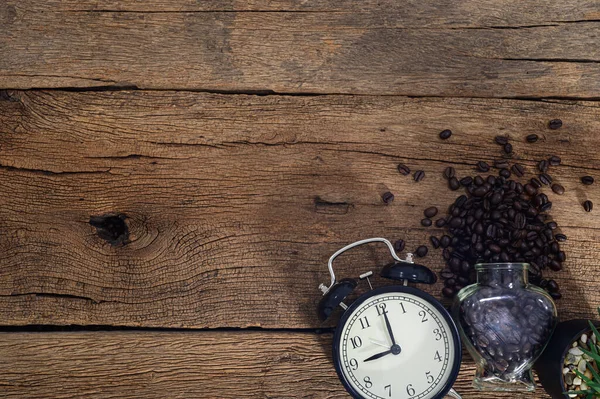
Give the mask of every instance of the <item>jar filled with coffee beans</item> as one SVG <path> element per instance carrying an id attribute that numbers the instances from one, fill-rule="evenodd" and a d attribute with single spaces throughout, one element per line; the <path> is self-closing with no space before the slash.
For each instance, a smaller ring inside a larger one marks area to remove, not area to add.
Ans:
<path id="1" fill-rule="evenodd" d="M 453 306 L 453 313 L 465 344 L 477 365 L 473 386 L 477 389 L 490 391 L 534 391 L 535 387 L 531 370 L 532 365 L 541 353 L 549 340 L 557 321 L 556 307 L 551 297 L 543 290 L 528 283 L 528 263 L 485 263 L 475 265 L 477 283 L 464 288 L 458 293 Z"/>

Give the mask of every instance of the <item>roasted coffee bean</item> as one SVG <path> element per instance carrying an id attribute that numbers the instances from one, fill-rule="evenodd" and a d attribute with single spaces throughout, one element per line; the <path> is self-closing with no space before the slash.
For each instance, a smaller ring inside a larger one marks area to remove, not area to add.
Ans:
<path id="1" fill-rule="evenodd" d="M 562 294 L 559 292 L 551 292 L 550 294 L 553 299 L 556 300 L 560 299 L 562 298 Z"/>
<path id="2" fill-rule="evenodd" d="M 556 166 L 560 165 L 561 161 L 561 159 L 559 156 L 553 155 L 548 160 L 549 164 L 552 166 Z"/>
<path id="3" fill-rule="evenodd" d="M 562 264 L 558 261 L 554 259 L 548 263 L 548 267 L 552 270 L 555 271 L 560 271 L 562 268 Z"/>
<path id="4" fill-rule="evenodd" d="M 442 248 L 447 248 L 451 243 L 451 238 L 447 235 L 443 235 L 440 240 L 440 244 Z"/>
<path id="5" fill-rule="evenodd" d="M 513 166 L 512 164 L 511 170 L 516 176 L 520 177 L 524 176 L 524 171 L 525 173 L 523 166 L 519 164 L 514 164 Z"/>
<path id="6" fill-rule="evenodd" d="M 446 287 L 442 289 L 442 295 L 448 298 L 452 298 L 454 295 L 454 291 L 452 288 Z"/>
<path id="7" fill-rule="evenodd" d="M 555 184 L 552 185 L 552 191 L 557 194 L 560 195 L 564 194 L 565 190 L 563 186 L 555 183 Z"/>
<path id="8" fill-rule="evenodd" d="M 435 225 L 436 227 L 440 228 L 446 225 L 446 220 L 443 218 L 441 218 L 436 220 Z"/>
<path id="9" fill-rule="evenodd" d="M 563 124 L 562 120 L 558 119 L 554 119 L 549 121 L 548 127 L 553 130 L 559 129 L 562 125 Z"/>
<path id="10" fill-rule="evenodd" d="M 397 168 L 400 174 L 404 175 L 405 176 L 410 174 L 410 168 L 407 166 L 401 163 L 399 164 L 398 164 Z"/>
<path id="11" fill-rule="evenodd" d="M 564 234 L 559 233 L 554 236 L 555 239 L 560 242 L 563 242 L 567 240 L 567 236 Z"/>
<path id="12" fill-rule="evenodd" d="M 564 262 L 566 259 L 566 253 L 563 251 L 559 251 L 556 257 L 556 261 L 557 260 L 560 262 Z"/>
<path id="13" fill-rule="evenodd" d="M 453 191 L 457 190 L 460 188 L 460 184 L 457 178 L 456 177 L 452 177 L 449 181 L 449 188 Z"/>
<path id="14" fill-rule="evenodd" d="M 530 196 L 537 194 L 537 188 L 535 187 L 531 184 L 526 184 L 524 187 L 524 191 Z"/>
<path id="15" fill-rule="evenodd" d="M 541 188 L 542 186 L 542 184 L 540 180 L 534 177 L 530 179 L 531 185 L 535 187 L 536 188 Z"/>
<path id="16" fill-rule="evenodd" d="M 544 204 L 539 208 L 541 212 L 545 212 L 551 209 L 552 207 L 552 202 L 548 202 Z"/>
<path id="17" fill-rule="evenodd" d="M 588 200 L 587 200 L 583 202 L 583 207 L 586 212 L 591 212 L 593 209 L 593 205 L 592 201 Z"/>
<path id="18" fill-rule="evenodd" d="M 442 131 L 439 133 L 440 140 L 441 139 L 445 140 L 451 137 L 452 133 L 452 131 L 448 129 L 446 129 Z"/>
<path id="19" fill-rule="evenodd" d="M 444 177 L 447 179 L 453 179 L 451 178 L 455 177 L 455 170 L 453 167 L 449 166 L 450 167 L 446 167 L 444 171 Z"/>
<path id="20" fill-rule="evenodd" d="M 547 185 L 551 185 L 552 183 L 552 179 L 548 174 L 544 173 L 540 175 L 539 174 L 539 179 L 542 184 Z"/>
<path id="21" fill-rule="evenodd" d="M 512 144 L 508 143 L 506 143 L 505 145 L 504 143 L 503 149 L 506 154 L 511 154 L 513 150 L 513 148 Z"/>
<path id="22" fill-rule="evenodd" d="M 556 281 L 554 280 L 548 280 L 548 282 L 546 288 L 551 292 L 557 292 L 559 291 L 559 287 Z"/>
<path id="23" fill-rule="evenodd" d="M 421 170 L 416 170 L 413 176 L 414 180 L 414 181 L 419 182 L 423 180 L 425 176 L 425 172 Z"/>
<path id="24" fill-rule="evenodd" d="M 533 143 L 537 142 L 539 138 L 537 134 L 531 134 L 526 137 L 526 141 L 529 143 Z"/>
<path id="25" fill-rule="evenodd" d="M 495 138 L 495 142 L 500 145 L 504 145 L 508 143 L 508 138 L 505 136 L 496 136 Z"/>
<path id="26" fill-rule="evenodd" d="M 540 172 L 544 173 L 548 171 L 549 164 L 548 161 L 544 160 L 543 160 L 538 163 L 538 168 Z"/>
<path id="27" fill-rule="evenodd" d="M 507 169 L 501 169 L 499 173 L 499 175 L 505 178 L 509 178 L 511 176 L 511 172 Z"/>
<path id="28" fill-rule="evenodd" d="M 388 191 L 388 192 L 383 193 L 381 197 L 384 203 L 387 204 L 391 203 L 394 199 L 394 194 Z"/>
<path id="29" fill-rule="evenodd" d="M 405 246 L 405 241 L 401 239 L 400 239 L 394 242 L 394 250 L 397 252 L 401 252 L 404 250 Z"/>
<path id="30" fill-rule="evenodd" d="M 505 169 L 509 167 L 509 165 L 508 161 L 504 160 L 495 160 L 494 163 L 494 167 L 498 169 Z"/>
<path id="31" fill-rule="evenodd" d="M 430 241 L 433 247 L 436 249 L 440 247 L 440 242 L 438 238 L 434 236 L 430 236 Z"/>
<path id="32" fill-rule="evenodd" d="M 585 176 L 581 177 L 581 182 L 585 185 L 590 185 L 594 183 L 594 178 L 591 176 Z"/>
<path id="33" fill-rule="evenodd" d="M 427 246 L 422 245 L 424 246 L 420 246 L 415 250 L 415 254 L 419 257 L 423 257 L 427 255 L 428 251 L 428 250 Z"/>
<path id="34" fill-rule="evenodd" d="M 485 182 L 485 180 L 480 176 L 476 176 L 473 180 L 474 184 L 478 186 L 482 186 Z"/>
<path id="35" fill-rule="evenodd" d="M 425 227 L 429 227 L 433 224 L 432 223 L 431 219 L 427 218 L 425 218 L 421 220 L 421 225 Z"/>
<path id="36" fill-rule="evenodd" d="M 438 208 L 436 207 L 430 207 L 424 210 L 424 216 L 428 218 L 432 218 L 436 216 L 438 213 Z"/>
<path id="37" fill-rule="evenodd" d="M 473 180 L 473 178 L 468 176 L 461 179 L 460 178 L 460 183 L 461 185 L 466 187 L 472 184 Z"/>
<path id="38" fill-rule="evenodd" d="M 483 161 L 479 161 L 477 164 L 477 170 L 484 173 L 489 171 L 490 169 L 490 168 L 489 164 Z"/>

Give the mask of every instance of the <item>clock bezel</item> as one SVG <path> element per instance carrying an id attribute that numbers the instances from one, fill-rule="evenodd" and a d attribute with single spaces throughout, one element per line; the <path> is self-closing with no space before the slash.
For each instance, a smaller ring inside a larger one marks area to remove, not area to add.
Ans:
<path id="1" fill-rule="evenodd" d="M 344 327 L 353 311 L 372 297 L 377 295 L 389 293 L 411 294 L 418 297 L 432 306 L 440 313 L 449 326 L 455 348 L 455 357 L 451 367 L 449 377 L 442 389 L 431 399 L 442 399 L 449 392 L 457 378 L 460 368 L 462 357 L 462 348 L 459 334 L 455 323 L 450 314 L 439 301 L 429 294 L 419 289 L 413 287 L 393 285 L 379 288 L 370 291 L 358 297 L 348 308 L 343 314 L 337 326 L 334 334 L 332 351 L 333 357 L 333 361 L 336 372 L 345 389 L 351 394 L 354 399 L 368 399 L 352 387 L 342 369 L 342 362 L 339 354 L 339 350 L 341 343 L 341 338 Z"/>

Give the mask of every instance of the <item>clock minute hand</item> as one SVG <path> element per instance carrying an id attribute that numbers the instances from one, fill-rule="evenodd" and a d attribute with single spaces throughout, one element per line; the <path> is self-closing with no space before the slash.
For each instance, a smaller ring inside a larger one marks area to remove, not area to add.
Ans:
<path id="1" fill-rule="evenodd" d="M 387 351 L 376 354 L 364 360 L 364 362 L 366 362 L 378 359 L 392 353 L 392 351 L 391 350 L 387 350 Z"/>
<path id="2" fill-rule="evenodd" d="M 396 343 L 392 330 L 389 320 L 387 316 L 387 313 L 384 312 L 383 314 L 388 332 L 391 340 L 392 341 L 392 345 L 396 345 Z"/>

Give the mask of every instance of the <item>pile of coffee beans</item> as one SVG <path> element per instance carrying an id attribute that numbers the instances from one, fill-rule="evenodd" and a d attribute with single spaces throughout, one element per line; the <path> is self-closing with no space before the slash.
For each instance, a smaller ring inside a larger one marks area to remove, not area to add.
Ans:
<path id="1" fill-rule="evenodd" d="M 510 289 L 507 275 L 503 275 L 501 285 L 488 281 L 476 292 L 464 300 L 459 309 L 459 318 L 462 328 L 477 351 L 486 361 L 485 371 L 506 380 L 515 378 L 515 373 L 523 372 L 528 373 L 531 360 L 537 356 L 549 338 L 556 321 L 552 304 L 547 297 L 534 291 Z"/>

